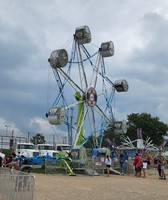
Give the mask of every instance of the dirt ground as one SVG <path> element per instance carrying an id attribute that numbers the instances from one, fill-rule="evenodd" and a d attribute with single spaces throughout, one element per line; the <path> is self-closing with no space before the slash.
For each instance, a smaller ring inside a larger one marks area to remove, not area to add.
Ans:
<path id="1" fill-rule="evenodd" d="M 103 176 L 99 176 L 77 175 L 78 176 L 60 175 L 56 174 L 52 175 L 39 174 L 35 174 L 35 183 L 34 200 L 80 200 L 140 200 L 162 200 L 168 198 L 168 180 L 159 180 L 157 170 L 153 169 L 149 169 L 147 173 L 147 178 L 137 178 L 132 175 L 128 176 L 128 175 L 123 176 L 117 175 L 110 175 L 110 177 Z M 166 172 L 168 178 L 168 169 Z"/>

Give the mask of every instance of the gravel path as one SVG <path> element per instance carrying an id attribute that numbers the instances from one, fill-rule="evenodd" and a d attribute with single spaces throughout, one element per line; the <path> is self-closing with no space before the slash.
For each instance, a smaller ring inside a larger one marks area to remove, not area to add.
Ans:
<path id="1" fill-rule="evenodd" d="M 148 172 L 147 178 L 137 178 L 132 175 L 130 176 L 110 175 L 110 177 L 102 176 L 94 176 L 94 177 L 86 175 L 69 176 L 63 175 L 55 175 L 35 174 L 35 185 L 34 200 L 80 200 L 140 200 L 162 200 L 168 198 L 168 180 L 159 180 L 158 175 L 156 170 L 153 169 Z M 168 174 L 168 171 L 165 172 Z"/>

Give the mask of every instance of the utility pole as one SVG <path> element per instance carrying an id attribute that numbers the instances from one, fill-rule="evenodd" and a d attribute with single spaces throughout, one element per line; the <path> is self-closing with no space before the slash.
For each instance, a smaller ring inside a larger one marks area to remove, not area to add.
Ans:
<path id="1" fill-rule="evenodd" d="M 74 109 L 72 106 L 71 110 L 70 123 L 70 135 L 68 135 L 68 142 L 71 146 L 72 148 L 73 140 L 73 133 L 72 135 L 73 129 L 72 125 L 73 123 L 73 109 Z"/>
<path id="2" fill-rule="evenodd" d="M 28 132 L 28 144 L 30 140 L 30 132 Z"/>
<path id="3" fill-rule="evenodd" d="M 53 146 L 55 150 L 55 134 L 53 134 Z"/>
<path id="4" fill-rule="evenodd" d="M 12 135 L 10 141 L 10 149 L 13 149 L 14 147 L 14 130 L 12 130 Z"/>
<path id="5" fill-rule="evenodd" d="M 6 137 L 8 134 L 8 128 L 12 126 L 7 124 L 5 125 L 6 131 Z"/>

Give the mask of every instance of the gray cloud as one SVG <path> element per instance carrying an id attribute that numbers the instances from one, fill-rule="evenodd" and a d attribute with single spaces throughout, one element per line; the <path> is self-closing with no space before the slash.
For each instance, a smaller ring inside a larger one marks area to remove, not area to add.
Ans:
<path id="1" fill-rule="evenodd" d="M 105 59 L 108 77 L 113 81 L 120 79 L 126 79 L 129 84 L 129 91 L 126 93 L 116 93 L 114 105 L 115 109 L 115 117 L 121 119 L 126 119 L 127 115 L 133 112 L 147 112 L 159 117 L 163 121 L 167 122 L 168 119 L 166 111 L 167 105 L 167 77 L 168 73 L 167 62 L 167 33 L 168 35 L 167 20 L 168 20 L 166 7 L 168 6 L 167 1 L 159 1 L 154 0 L 137 2 L 131 0 L 127 1 L 114 0 L 98 1 L 93 0 L 86 2 L 77 0 L 72 2 L 51 0 L 50 3 L 43 0 L 39 2 L 30 0 L 25 2 L 17 0 L 13 2 L 8 0 L 0 2 L 0 27 L 1 31 L 0 36 L 0 81 L 1 79 L 0 91 L 1 97 L 0 102 L 1 114 L 0 116 L 3 120 L 0 130 L 5 131 L 4 123 L 11 123 L 19 133 L 24 135 L 29 131 L 34 133 L 41 132 L 52 137 L 52 129 L 45 117 L 45 113 L 52 104 L 57 92 L 48 87 L 49 79 L 52 78 L 51 83 L 56 88 L 51 69 L 47 60 L 53 50 L 64 47 L 70 52 L 74 32 L 76 27 L 86 25 L 90 27 L 92 34 L 92 46 L 86 45 L 92 53 L 99 47 L 102 42 L 112 40 L 115 46 L 115 53 L 114 57 Z M 60 127 L 56 127 L 56 131 L 62 135 L 66 134 Z M 47 97 L 49 91 L 51 96 Z"/>

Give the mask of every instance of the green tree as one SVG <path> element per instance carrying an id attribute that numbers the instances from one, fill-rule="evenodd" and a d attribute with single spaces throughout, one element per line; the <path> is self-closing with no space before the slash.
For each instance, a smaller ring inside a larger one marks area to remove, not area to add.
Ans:
<path id="1" fill-rule="evenodd" d="M 40 133 L 42 134 L 38 133 L 29 140 L 34 144 L 44 144 L 46 142 L 45 139 L 45 138 L 42 133 Z"/>
<path id="2" fill-rule="evenodd" d="M 127 133 L 123 135 L 121 135 L 115 134 L 113 129 L 109 129 L 104 131 L 104 135 L 103 139 L 102 146 L 107 147 L 112 147 L 112 145 L 121 145 L 122 140 L 123 142 L 123 137 L 127 137 L 128 136 L 132 141 L 137 139 L 137 128 L 142 128 L 142 135 L 144 140 L 146 140 L 148 136 L 152 140 L 155 145 L 161 145 L 163 142 L 163 136 L 167 135 L 168 127 L 168 125 L 160 121 L 161 120 L 157 117 L 153 117 L 149 114 L 145 113 L 133 113 L 127 116 Z"/>
<path id="3" fill-rule="evenodd" d="M 115 133 L 113 128 L 111 128 L 106 130 L 105 129 L 102 143 L 102 147 L 110 147 L 108 148 L 112 149 L 112 146 L 119 146 L 121 143 L 123 136 L 124 135 L 118 134 Z"/>
<path id="4" fill-rule="evenodd" d="M 149 114 L 145 113 L 133 113 L 127 116 L 127 121 L 128 128 L 127 133 L 126 135 L 132 140 L 138 139 L 137 138 L 137 128 L 142 128 L 142 135 L 144 140 L 146 140 L 147 137 L 150 137 L 154 144 L 157 145 L 161 145 L 163 141 L 163 136 L 165 136 L 167 131 L 168 131 L 168 125 L 160 121 L 161 120 L 157 117 L 153 117 Z"/>

